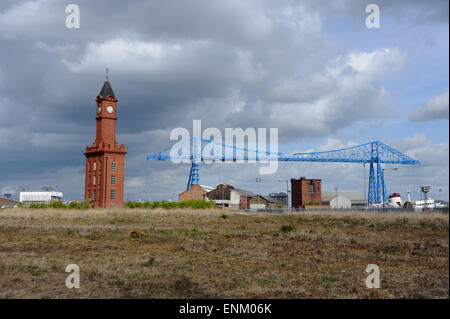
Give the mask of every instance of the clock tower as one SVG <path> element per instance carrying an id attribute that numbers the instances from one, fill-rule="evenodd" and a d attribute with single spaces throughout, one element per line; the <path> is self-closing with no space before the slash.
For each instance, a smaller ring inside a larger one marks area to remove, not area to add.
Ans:
<path id="1" fill-rule="evenodd" d="M 96 110 L 96 136 L 95 140 L 91 146 L 87 146 L 84 154 L 86 158 L 85 189 L 85 199 L 91 199 L 94 207 L 106 208 L 113 207 L 123 207 L 124 172 L 125 156 L 126 152 L 123 144 L 119 146 L 115 136 L 117 118 L 116 107 L 117 100 L 112 89 L 111 85 L 107 76 L 106 80 L 100 93 L 96 98 L 97 105 Z"/>

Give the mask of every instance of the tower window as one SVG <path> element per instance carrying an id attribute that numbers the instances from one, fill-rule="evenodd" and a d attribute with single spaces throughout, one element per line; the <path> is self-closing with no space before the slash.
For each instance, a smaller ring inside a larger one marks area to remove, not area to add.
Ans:
<path id="1" fill-rule="evenodd" d="M 309 185 L 310 194 L 311 193 L 315 193 L 315 185 L 313 181 L 311 181 Z"/>
<path id="2" fill-rule="evenodd" d="M 116 184 L 116 175 L 112 175 L 111 178 L 111 184 L 114 185 Z"/>
<path id="3" fill-rule="evenodd" d="M 96 185 L 96 177 L 94 174 L 93 179 L 93 185 Z"/>
<path id="4" fill-rule="evenodd" d="M 97 164 L 95 161 L 93 164 L 93 170 L 96 171 L 97 169 Z"/>
<path id="5" fill-rule="evenodd" d="M 114 160 L 112 163 L 112 170 L 116 170 L 117 168 L 117 164 Z"/>
<path id="6" fill-rule="evenodd" d="M 93 201 L 97 200 L 96 199 L 96 192 L 94 189 L 93 194 Z"/>
<path id="7" fill-rule="evenodd" d="M 111 200 L 115 200 L 116 198 L 116 191 L 115 190 L 111 190 Z"/>

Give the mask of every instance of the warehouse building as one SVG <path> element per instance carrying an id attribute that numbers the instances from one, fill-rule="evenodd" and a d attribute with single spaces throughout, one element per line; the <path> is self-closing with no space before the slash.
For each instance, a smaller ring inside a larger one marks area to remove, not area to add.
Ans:
<path id="1" fill-rule="evenodd" d="M 275 199 L 277 203 L 281 203 L 282 204 L 286 207 L 288 207 L 288 194 L 287 194 L 283 192 L 279 192 L 277 193 L 270 193 L 269 196 L 274 199 Z"/>
<path id="2" fill-rule="evenodd" d="M 14 208 L 18 207 L 18 202 L 17 201 L 12 199 L 9 197 L 0 197 L 0 208 Z"/>
<path id="3" fill-rule="evenodd" d="M 182 201 L 196 199 L 203 199 L 205 194 L 210 191 L 214 189 L 213 187 L 202 185 L 195 184 L 189 189 L 183 192 L 178 195 L 178 201 Z"/>
<path id="4" fill-rule="evenodd" d="M 367 200 L 364 200 L 363 197 L 362 192 L 358 191 L 346 190 L 322 190 L 322 205 L 328 205 L 334 209 L 348 209 L 353 208 L 362 207 L 367 205 Z"/>
<path id="5" fill-rule="evenodd" d="M 249 208 L 252 209 L 275 209 L 276 207 L 277 201 L 276 199 L 269 196 L 261 195 L 256 195 L 249 200 Z"/>
<path id="6" fill-rule="evenodd" d="M 219 184 L 216 188 L 206 193 L 203 197 L 203 199 L 208 200 L 212 200 L 218 205 L 222 207 L 227 207 L 237 209 L 249 209 L 249 200 L 256 195 L 249 191 L 244 190 L 235 188 L 233 186 L 226 184 Z"/>
<path id="7" fill-rule="evenodd" d="M 24 192 L 20 192 L 19 199 L 20 202 L 26 204 L 26 205 L 31 204 L 47 204 L 54 201 L 61 201 L 63 197 L 63 193 L 62 192 L 50 191 L 28 191 Z"/>

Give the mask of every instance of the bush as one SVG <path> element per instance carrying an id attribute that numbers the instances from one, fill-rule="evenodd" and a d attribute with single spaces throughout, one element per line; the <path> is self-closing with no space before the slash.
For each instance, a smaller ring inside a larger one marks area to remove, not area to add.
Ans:
<path id="1" fill-rule="evenodd" d="M 307 202 L 309 203 L 305 203 L 305 205 L 312 206 L 316 206 L 321 205 L 319 203 L 315 202 Z"/>
<path id="2" fill-rule="evenodd" d="M 148 201 L 144 202 L 136 202 L 128 201 L 123 205 L 127 208 L 147 208 L 154 209 L 158 208 L 171 209 L 181 209 L 185 208 L 198 209 L 205 209 L 217 207 L 216 206 L 215 202 L 196 199 L 189 200 L 178 202 L 173 202 L 162 200 L 164 201 L 156 201 L 152 202 Z"/>
<path id="3" fill-rule="evenodd" d="M 280 229 L 281 232 L 286 233 L 293 231 L 295 228 L 295 226 L 291 224 L 285 224 L 287 225 L 283 225 Z"/>
<path id="4" fill-rule="evenodd" d="M 48 208 L 57 208 L 55 209 L 67 208 L 67 206 L 63 203 L 58 201 L 54 201 L 48 204 Z"/>
<path id="5" fill-rule="evenodd" d="M 281 209 L 286 207 L 285 206 L 282 202 L 278 202 L 275 204 L 275 208 Z"/>
<path id="6" fill-rule="evenodd" d="M 34 209 L 44 209 L 48 208 L 63 209 L 78 209 L 83 210 L 88 209 L 93 207 L 91 200 L 92 199 L 87 199 L 81 202 L 74 201 L 70 203 L 67 205 L 62 202 L 56 201 L 54 201 L 48 204 L 35 204 L 33 203 L 28 206 L 22 206 L 22 207 Z"/>

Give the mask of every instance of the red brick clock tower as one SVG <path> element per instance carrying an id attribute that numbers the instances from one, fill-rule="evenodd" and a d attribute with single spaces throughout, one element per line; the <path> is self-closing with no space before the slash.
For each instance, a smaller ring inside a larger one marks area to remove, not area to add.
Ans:
<path id="1" fill-rule="evenodd" d="M 110 207 L 123 207 L 124 171 L 125 154 L 127 153 L 123 144 L 119 146 L 115 134 L 117 117 L 116 114 L 116 106 L 117 100 L 107 77 L 102 89 L 96 100 L 97 104 L 96 113 L 96 138 L 94 142 L 91 146 L 87 146 L 85 154 L 86 158 L 85 191 L 85 199 L 91 199 L 95 207 L 107 208 Z"/>

